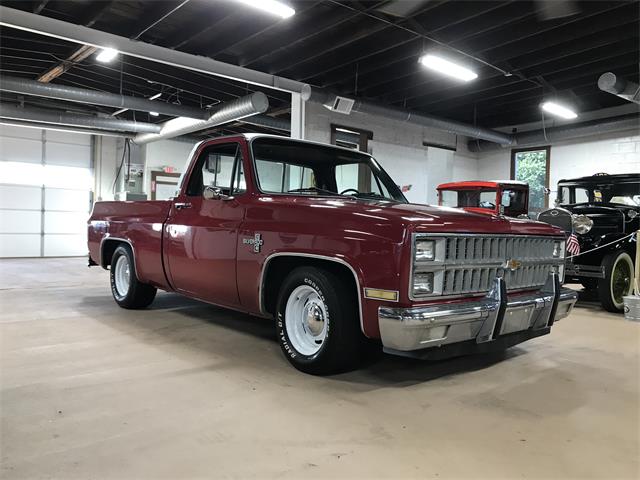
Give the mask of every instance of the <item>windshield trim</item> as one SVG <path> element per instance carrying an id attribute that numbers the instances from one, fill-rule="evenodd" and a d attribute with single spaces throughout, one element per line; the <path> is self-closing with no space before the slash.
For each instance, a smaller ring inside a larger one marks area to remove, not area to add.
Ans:
<path id="1" fill-rule="evenodd" d="M 374 202 L 409 203 L 401 190 L 390 176 L 381 166 L 374 157 L 367 153 L 342 147 L 324 143 L 271 135 L 255 135 L 247 139 L 250 160 L 253 172 L 252 172 L 255 188 L 260 194 L 268 196 L 290 196 L 308 198 L 323 198 L 334 199 L 337 197 L 341 199 L 349 199 L 357 201 Z M 372 171 L 377 169 L 376 174 L 382 172 L 386 175 L 397 190 L 397 192 L 404 201 L 398 200 L 394 198 L 382 198 L 360 197 L 352 195 L 343 195 L 337 192 L 330 194 L 324 194 L 320 193 L 312 194 L 307 194 L 300 192 L 269 192 L 262 190 L 259 179 L 253 145 L 254 140 L 262 140 L 289 141 L 292 143 L 301 143 L 326 148 L 349 152 L 361 156 L 369 165 Z"/>

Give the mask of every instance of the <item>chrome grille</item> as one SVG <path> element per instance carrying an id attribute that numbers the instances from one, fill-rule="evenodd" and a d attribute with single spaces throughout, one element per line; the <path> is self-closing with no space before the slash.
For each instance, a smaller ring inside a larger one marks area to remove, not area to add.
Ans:
<path id="1" fill-rule="evenodd" d="M 554 243 L 564 239 L 551 237 L 503 235 L 439 235 L 417 234 L 417 238 L 432 240 L 436 242 L 436 259 L 431 262 L 415 262 L 413 272 L 434 272 L 434 293 L 419 298 L 441 295 L 450 296 L 485 293 L 491 288 L 494 278 L 503 273 L 507 290 L 517 290 L 539 288 L 544 285 L 551 270 L 557 268 L 562 279 L 564 264 L 564 257 L 553 257 Z M 512 269 L 506 267 L 509 260 L 519 261 L 518 268 Z"/>

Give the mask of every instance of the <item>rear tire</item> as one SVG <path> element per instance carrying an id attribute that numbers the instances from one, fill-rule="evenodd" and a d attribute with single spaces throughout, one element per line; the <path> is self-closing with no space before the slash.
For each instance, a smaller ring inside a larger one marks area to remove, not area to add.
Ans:
<path id="1" fill-rule="evenodd" d="M 157 290 L 156 288 L 150 285 L 142 283 L 137 279 L 134 260 L 131 248 L 127 245 L 122 245 L 117 247 L 113 254 L 110 269 L 110 282 L 113 298 L 120 307 L 128 309 L 143 309 L 150 305 L 154 300 Z"/>
<path id="2" fill-rule="evenodd" d="M 279 342 L 284 355 L 295 368 L 306 373 L 320 375 L 335 373 L 352 369 L 361 361 L 365 339 L 360 330 L 356 293 L 344 279 L 326 270 L 313 267 L 299 267 L 292 271 L 284 281 L 280 289 L 276 310 L 276 329 Z"/>
<path id="3" fill-rule="evenodd" d="M 629 254 L 623 251 L 618 251 L 607 254 L 604 258 L 602 264 L 605 270 L 605 278 L 598 281 L 598 293 L 602 305 L 607 311 L 615 313 L 622 313 L 624 308 L 623 301 L 623 297 L 632 293 L 634 276 L 634 267 L 633 262 Z"/>

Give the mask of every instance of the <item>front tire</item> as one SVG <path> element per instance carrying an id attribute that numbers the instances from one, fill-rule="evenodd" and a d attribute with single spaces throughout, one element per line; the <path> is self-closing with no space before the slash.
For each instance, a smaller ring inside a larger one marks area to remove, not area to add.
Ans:
<path id="1" fill-rule="evenodd" d="M 293 366 L 303 372 L 318 375 L 334 373 L 351 369 L 360 361 L 365 339 L 360 330 L 356 293 L 348 282 L 339 276 L 325 270 L 313 267 L 299 267 L 291 272 L 282 284 L 276 308 L 276 327 L 278 339 L 284 355 Z"/>
<path id="2" fill-rule="evenodd" d="M 155 287 L 140 282 L 137 278 L 132 250 L 129 246 L 122 245 L 117 247 L 113 254 L 110 269 L 110 282 L 113 298 L 120 307 L 128 309 L 143 309 L 150 305 L 154 300 L 157 290 Z"/>
<path id="3" fill-rule="evenodd" d="M 634 276 L 634 267 L 633 262 L 629 254 L 623 251 L 618 251 L 607 254 L 604 258 L 602 264 L 605 270 L 605 278 L 598 281 L 598 292 L 601 303 L 606 310 L 615 313 L 622 313 L 624 305 L 623 302 L 623 297 L 632 293 Z"/>

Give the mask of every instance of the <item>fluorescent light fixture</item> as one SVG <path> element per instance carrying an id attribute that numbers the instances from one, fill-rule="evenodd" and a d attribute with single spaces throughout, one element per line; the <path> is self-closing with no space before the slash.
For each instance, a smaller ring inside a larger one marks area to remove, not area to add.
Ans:
<path id="1" fill-rule="evenodd" d="M 474 72 L 466 68 L 456 64 L 438 56 L 431 54 L 426 54 L 419 59 L 420 63 L 430 69 L 451 77 L 467 82 L 475 79 L 479 76 Z"/>
<path id="2" fill-rule="evenodd" d="M 158 93 L 154 95 L 152 95 L 152 96 L 147 99 L 149 100 L 155 100 L 159 98 L 162 94 L 163 93 Z"/>
<path id="3" fill-rule="evenodd" d="M 96 56 L 96 60 L 103 63 L 108 63 L 112 61 L 117 57 L 118 53 L 118 51 L 114 49 L 110 48 L 105 48 L 100 51 L 100 53 Z"/>
<path id="4" fill-rule="evenodd" d="M 560 117 L 564 119 L 574 119 L 578 116 L 575 112 L 568 108 L 564 106 L 558 104 L 554 102 L 549 102 L 542 103 L 541 107 L 543 110 L 553 115 Z"/>
<path id="5" fill-rule="evenodd" d="M 159 113 L 154 111 L 152 111 L 148 113 L 151 114 L 149 115 L 156 117 L 160 114 Z"/>
<path id="6" fill-rule="evenodd" d="M 284 19 L 291 17 L 295 14 L 295 10 L 289 6 L 277 0 L 236 0 L 237 2 L 262 10 L 266 12 L 274 15 L 279 16 Z"/>

